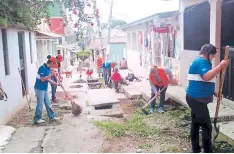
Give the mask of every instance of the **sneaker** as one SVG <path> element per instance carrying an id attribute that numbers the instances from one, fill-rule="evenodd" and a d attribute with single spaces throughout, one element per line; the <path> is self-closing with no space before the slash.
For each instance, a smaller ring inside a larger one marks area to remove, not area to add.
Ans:
<path id="1" fill-rule="evenodd" d="M 61 119 L 57 117 L 53 117 L 55 118 L 49 120 L 53 121 L 57 121 Z"/>
<path id="2" fill-rule="evenodd" d="M 40 124 L 45 122 L 46 121 L 41 119 L 37 121 L 36 120 L 35 124 Z"/>
<path id="3" fill-rule="evenodd" d="M 149 113 L 152 114 L 154 113 L 154 109 L 152 108 L 151 107 Z"/>
<path id="4" fill-rule="evenodd" d="M 158 110 L 159 113 L 164 113 L 165 112 L 163 108 L 161 106 Z"/>

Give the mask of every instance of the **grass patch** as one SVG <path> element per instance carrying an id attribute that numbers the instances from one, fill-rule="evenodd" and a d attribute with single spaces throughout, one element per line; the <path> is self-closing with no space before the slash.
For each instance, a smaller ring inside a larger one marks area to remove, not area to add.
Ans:
<path id="1" fill-rule="evenodd" d="M 98 127 L 105 132 L 107 138 L 116 137 L 125 136 L 127 131 L 133 135 L 140 137 L 147 137 L 162 133 L 162 130 L 156 127 L 154 127 L 146 126 L 143 121 L 146 117 L 145 115 L 139 113 L 135 113 L 130 119 L 122 123 L 118 122 L 102 121 L 94 121 L 94 125 Z"/>
<path id="2" fill-rule="evenodd" d="M 110 153 L 110 149 L 108 148 L 102 148 L 97 152 L 102 153 Z"/>
<path id="3" fill-rule="evenodd" d="M 138 148 L 143 149 L 149 149 L 153 147 L 153 145 L 149 143 L 145 143 L 147 144 L 142 144 L 138 145 Z"/>
<path id="4" fill-rule="evenodd" d="M 106 137 L 110 138 L 113 137 L 117 137 L 124 136 L 125 132 L 125 128 L 124 124 L 116 122 L 104 121 L 94 121 L 94 125 L 98 127 L 106 133 Z"/>
<path id="5" fill-rule="evenodd" d="M 171 153 L 176 153 L 178 151 L 177 147 L 173 146 L 169 146 L 166 148 L 166 152 Z"/>

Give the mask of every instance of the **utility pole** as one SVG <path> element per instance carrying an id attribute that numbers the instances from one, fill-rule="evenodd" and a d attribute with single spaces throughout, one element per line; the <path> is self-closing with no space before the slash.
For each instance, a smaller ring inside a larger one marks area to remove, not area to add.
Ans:
<path id="1" fill-rule="evenodd" d="M 111 0 L 110 8 L 109 21 L 108 34 L 108 41 L 107 43 L 109 46 L 110 42 L 111 28 L 112 15 L 113 5 L 113 0 Z"/>

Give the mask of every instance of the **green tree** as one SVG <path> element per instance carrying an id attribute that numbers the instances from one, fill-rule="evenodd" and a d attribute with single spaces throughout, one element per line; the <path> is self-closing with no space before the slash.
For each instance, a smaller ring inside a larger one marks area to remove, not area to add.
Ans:
<path id="1" fill-rule="evenodd" d="M 40 24 L 42 18 L 43 18 L 49 17 L 47 6 L 53 3 L 51 1 L 35 0 L 29 1 L 31 0 L 0 0 L 0 19 L 5 20 L 7 20 L 9 24 L 16 24 L 20 23 L 29 28 L 34 28 L 37 26 L 36 25 Z"/>

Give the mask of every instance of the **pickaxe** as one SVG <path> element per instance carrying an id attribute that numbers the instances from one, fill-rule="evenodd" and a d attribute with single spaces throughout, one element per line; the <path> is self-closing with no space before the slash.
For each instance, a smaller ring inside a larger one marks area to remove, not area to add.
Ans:
<path id="1" fill-rule="evenodd" d="M 221 101 L 221 99 L 220 99 L 222 95 L 224 81 L 225 79 L 226 69 L 228 68 L 224 68 L 223 70 L 222 68 L 221 80 L 220 78 L 219 89 L 217 98 L 217 103 L 216 108 L 214 120 L 214 125 L 216 133 L 216 134 L 213 141 L 215 141 L 217 138 L 219 134 L 219 126 L 217 126 L 217 122 L 219 110 Z M 229 58 L 230 47 L 228 46 L 226 46 L 225 53 L 225 55 L 224 60 L 228 60 Z"/>

